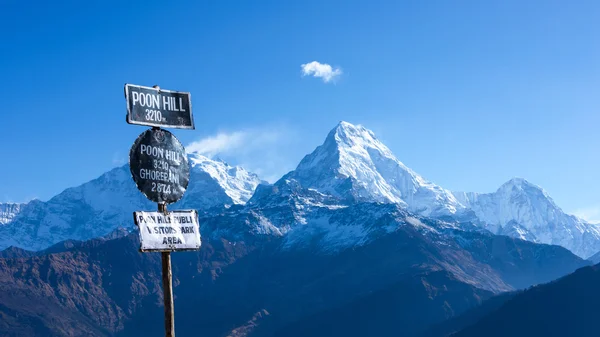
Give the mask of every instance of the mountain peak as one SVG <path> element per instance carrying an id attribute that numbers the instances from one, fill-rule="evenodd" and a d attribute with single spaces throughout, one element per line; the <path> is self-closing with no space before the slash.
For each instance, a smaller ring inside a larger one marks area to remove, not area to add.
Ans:
<path id="1" fill-rule="evenodd" d="M 263 181 L 255 174 L 246 170 L 239 166 L 232 166 L 221 159 L 214 160 L 198 153 L 190 153 L 189 156 L 192 167 L 192 172 L 199 181 L 204 181 L 212 184 L 216 183 L 223 191 L 236 204 L 244 204 L 249 200 L 257 186 Z M 206 188 L 205 184 L 198 184 L 193 188 L 189 188 L 190 192 L 204 193 L 201 190 Z"/>
<path id="2" fill-rule="evenodd" d="M 361 125 L 355 125 L 341 120 L 336 127 L 332 129 L 326 139 L 325 144 L 330 143 L 334 143 L 339 146 L 350 147 L 374 147 L 389 152 L 389 149 L 377 139 L 372 131 L 367 129 Z"/>
<path id="3" fill-rule="evenodd" d="M 525 193 L 526 194 L 538 196 L 539 198 L 543 198 L 548 199 L 550 203 L 557 207 L 552 200 L 552 199 L 544 189 L 537 185 L 532 183 L 525 179 L 520 177 L 514 177 L 509 180 L 500 186 L 497 192 L 504 194 L 516 195 Z"/>
<path id="4" fill-rule="evenodd" d="M 355 125 L 351 123 L 344 121 L 340 121 L 332 131 L 336 131 L 336 133 L 345 134 L 350 133 L 365 132 L 371 132 L 363 126 L 359 124 Z"/>
<path id="5" fill-rule="evenodd" d="M 520 177 L 513 177 L 502 185 L 503 186 L 508 186 L 513 187 L 511 186 L 524 187 L 532 187 L 536 188 L 541 189 L 540 187 L 530 182 L 524 178 Z"/>
<path id="6" fill-rule="evenodd" d="M 485 223 L 485 228 L 491 231 L 542 243 L 560 245 L 585 258 L 590 256 L 600 249 L 600 228 L 589 224 L 582 220 L 563 212 L 544 189 L 521 177 L 515 177 L 502 184 L 494 193 L 456 193 L 456 195 L 463 204 L 473 210 L 477 217 Z"/>
<path id="7" fill-rule="evenodd" d="M 373 132 L 360 125 L 354 125 L 343 120 L 329 133 L 324 143 L 303 159 L 295 170 L 291 172 L 282 179 L 296 179 L 302 187 L 315 189 L 321 193 L 328 194 L 346 201 L 394 203 L 400 204 L 416 212 L 426 215 L 433 213 L 453 213 L 461 206 L 451 193 L 425 180 L 397 159 L 386 145 L 378 140 Z"/>

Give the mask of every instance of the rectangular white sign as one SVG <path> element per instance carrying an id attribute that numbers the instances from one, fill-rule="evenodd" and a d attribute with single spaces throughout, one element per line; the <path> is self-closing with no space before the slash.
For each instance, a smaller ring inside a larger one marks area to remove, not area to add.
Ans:
<path id="1" fill-rule="evenodd" d="M 167 251 L 190 250 L 198 250 L 201 245 L 200 233 L 199 228 L 198 214 L 196 210 L 180 210 L 176 211 L 169 211 L 166 215 L 162 212 L 150 212 L 140 211 L 134 212 L 134 220 L 140 231 L 141 251 Z"/>

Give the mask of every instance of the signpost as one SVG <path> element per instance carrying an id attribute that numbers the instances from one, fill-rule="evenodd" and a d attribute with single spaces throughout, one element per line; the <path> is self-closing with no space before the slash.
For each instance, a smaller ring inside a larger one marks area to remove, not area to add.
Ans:
<path id="1" fill-rule="evenodd" d="M 167 214 L 159 212 L 146 212 L 142 211 L 134 212 L 134 220 L 140 231 L 141 251 L 145 252 L 156 251 L 170 251 L 175 250 L 179 251 L 186 250 L 198 250 L 201 245 L 198 220 L 198 215 L 196 210 L 180 210 L 168 212 Z"/>
<path id="2" fill-rule="evenodd" d="M 125 95 L 127 102 L 127 123 L 148 126 L 190 129 L 195 129 L 192 112 L 191 97 L 190 92 L 180 92 L 160 89 L 159 87 L 146 87 L 137 85 L 125 84 Z"/>
<path id="3" fill-rule="evenodd" d="M 160 127 L 195 129 L 191 108 L 190 93 L 162 90 L 157 86 L 147 87 L 125 84 L 125 94 L 127 105 L 127 123 L 154 127 L 140 134 L 131 148 L 129 161 L 131 174 L 139 190 L 150 200 L 158 204 L 158 212 L 138 211 L 134 213 L 134 221 L 140 231 L 141 252 L 161 252 L 162 266 L 162 276 L 165 311 L 165 328 L 167 337 L 174 337 L 174 313 L 170 251 L 198 250 L 201 245 L 198 217 L 196 210 L 167 211 L 167 204 L 173 203 L 181 199 L 188 186 L 190 174 L 189 164 L 184 148 L 174 135 Z"/>
<path id="4" fill-rule="evenodd" d="M 130 170 L 134 180 L 139 190 L 150 200 L 157 203 L 165 203 L 169 204 L 177 201 L 181 199 L 188 185 L 190 172 L 188 160 L 183 145 L 168 131 L 160 129 L 149 129 L 142 133 L 136 140 L 130 150 Z"/>

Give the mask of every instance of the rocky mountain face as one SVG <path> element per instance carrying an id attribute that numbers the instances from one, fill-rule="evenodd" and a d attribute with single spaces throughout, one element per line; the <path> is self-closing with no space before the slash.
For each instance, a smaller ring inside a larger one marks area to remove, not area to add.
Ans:
<path id="1" fill-rule="evenodd" d="M 137 210 L 155 210 L 156 206 L 144 197 L 137 189 L 132 179 L 128 164 L 114 169 L 91 181 L 80 186 L 68 189 L 46 202 L 35 200 L 19 207 L 19 212 L 3 225 L 3 229 L 0 233 L 0 250 L 12 246 L 23 248 L 27 250 L 41 250 L 66 239 L 85 240 L 105 236 L 120 227 L 132 228 L 132 213 Z M 245 203 L 250 197 L 257 185 L 262 182 L 255 174 L 250 173 L 239 167 L 233 167 L 221 161 L 214 161 L 196 154 L 189 155 L 192 168 L 189 188 L 182 200 L 172 206 L 176 208 L 206 210 L 216 207 Z"/>
<path id="2" fill-rule="evenodd" d="M 562 247 L 542 245 L 488 233 L 464 232 L 444 222 L 416 216 L 395 205 L 371 204 L 331 210 L 332 225 L 354 227 L 350 219 L 370 208 L 373 214 L 392 213 L 390 207 L 396 207 L 395 215 L 380 218 L 364 225 L 371 234 L 370 239 L 358 245 L 340 247 L 335 251 L 322 249 L 323 234 L 310 235 L 310 240 L 290 245 L 287 236 L 256 232 L 265 225 L 261 216 L 221 214 L 202 217 L 203 245 L 198 252 L 173 253 L 176 326 L 179 334 L 198 334 L 204 336 L 276 336 L 298 325 L 320 329 L 322 324 L 312 319 L 326 313 L 334 322 L 348 317 L 352 310 L 344 309 L 349 305 L 363 308 L 365 327 L 377 327 L 383 336 L 396 333 L 397 322 L 386 318 L 402 317 L 407 336 L 413 336 L 427 327 L 475 306 L 494 294 L 551 280 L 587 264 Z M 136 232 L 113 239 L 101 239 L 57 245 L 34 256 L 0 257 L 0 331 L 10 331 L 22 336 L 63 336 L 67 335 L 124 336 L 160 336 L 163 332 L 159 253 L 138 253 L 139 243 Z M 238 237 L 217 237 L 216 233 L 233 233 L 234 228 Z M 376 317 L 389 310 L 388 316 Z M 319 336 L 318 329 L 309 334 Z"/>

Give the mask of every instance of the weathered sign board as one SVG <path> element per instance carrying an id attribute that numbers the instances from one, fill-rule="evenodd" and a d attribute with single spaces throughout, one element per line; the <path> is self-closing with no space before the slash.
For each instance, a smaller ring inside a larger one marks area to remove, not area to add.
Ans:
<path id="1" fill-rule="evenodd" d="M 154 251 L 175 251 L 196 250 L 200 248 L 201 243 L 199 227 L 198 214 L 196 210 L 178 210 L 165 213 L 161 212 L 150 212 L 140 211 L 134 212 L 134 219 L 135 223 L 139 228 L 141 247 L 141 252 Z"/>
<path id="2" fill-rule="evenodd" d="M 159 129 L 149 129 L 142 133 L 136 140 L 130 150 L 129 163 L 132 176 L 139 190 L 150 200 L 154 202 L 170 204 L 182 198 L 187 188 L 189 182 L 190 168 L 184 147 L 170 131 Z"/>
<path id="3" fill-rule="evenodd" d="M 189 92 L 180 92 L 136 85 L 129 84 L 125 84 L 125 93 L 127 104 L 127 123 L 132 124 L 160 127 L 164 127 L 188 129 L 195 129 L 192 112 L 191 97 Z"/>

